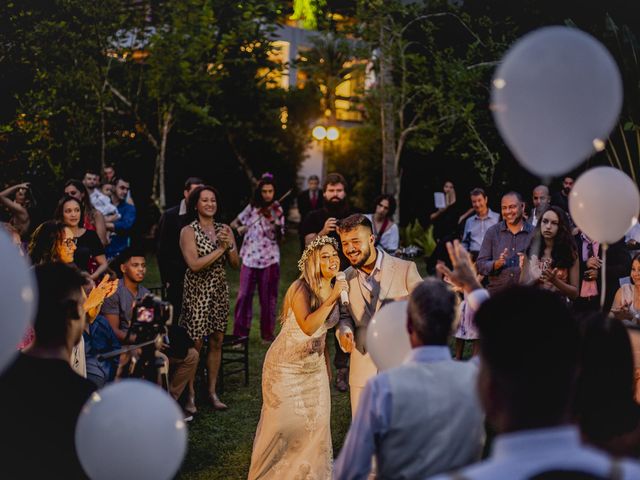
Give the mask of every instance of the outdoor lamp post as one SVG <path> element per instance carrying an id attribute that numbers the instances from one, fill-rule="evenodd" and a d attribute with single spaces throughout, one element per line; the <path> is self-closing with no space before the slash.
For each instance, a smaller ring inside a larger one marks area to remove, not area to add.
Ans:
<path id="1" fill-rule="evenodd" d="M 326 127 L 322 125 L 316 125 L 312 130 L 312 137 L 320 143 L 321 153 L 322 157 L 322 178 L 325 179 L 327 172 L 327 160 L 325 157 L 325 142 L 334 142 L 339 138 L 340 134 L 338 128 L 334 126 Z"/>

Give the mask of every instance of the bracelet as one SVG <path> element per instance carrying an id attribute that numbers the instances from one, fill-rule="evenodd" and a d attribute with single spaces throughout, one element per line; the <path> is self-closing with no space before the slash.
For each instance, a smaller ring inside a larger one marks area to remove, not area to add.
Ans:
<path id="1" fill-rule="evenodd" d="M 232 252 L 235 248 L 236 247 L 232 244 L 228 247 L 227 247 L 226 251 L 228 252 Z"/>

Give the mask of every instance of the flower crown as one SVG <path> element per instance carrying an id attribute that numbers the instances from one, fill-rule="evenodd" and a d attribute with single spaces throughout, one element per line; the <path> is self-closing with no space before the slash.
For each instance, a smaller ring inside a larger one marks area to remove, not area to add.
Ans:
<path id="1" fill-rule="evenodd" d="M 304 265 L 309 257 L 312 251 L 325 245 L 329 244 L 333 246 L 336 250 L 340 250 L 337 241 L 333 238 L 322 235 L 324 236 L 317 236 L 305 249 L 301 257 L 298 262 L 298 268 L 302 273 L 304 270 Z"/>

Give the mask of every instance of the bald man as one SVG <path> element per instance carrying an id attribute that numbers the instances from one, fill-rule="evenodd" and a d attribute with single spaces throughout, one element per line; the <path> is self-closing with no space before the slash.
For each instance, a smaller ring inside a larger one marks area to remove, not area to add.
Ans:
<path id="1" fill-rule="evenodd" d="M 532 198 L 533 209 L 531 211 L 529 219 L 530 223 L 535 227 L 542 213 L 550 203 L 550 195 L 548 187 L 544 185 L 538 185 L 533 189 Z"/>

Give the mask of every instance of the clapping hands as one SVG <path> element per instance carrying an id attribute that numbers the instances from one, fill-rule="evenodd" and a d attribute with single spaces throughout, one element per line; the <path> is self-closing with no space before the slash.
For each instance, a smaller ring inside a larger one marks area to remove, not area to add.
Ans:
<path id="1" fill-rule="evenodd" d="M 90 323 L 94 320 L 98 313 L 105 299 L 111 296 L 116 292 L 118 285 L 118 279 L 110 280 L 109 276 L 105 275 L 99 285 L 92 289 L 85 301 L 83 307 L 87 315 Z"/>
<path id="2" fill-rule="evenodd" d="M 235 239 L 233 233 L 231 229 L 228 225 L 223 225 L 222 229 L 218 234 L 218 239 L 223 245 L 225 249 L 230 249 L 235 246 Z"/>

